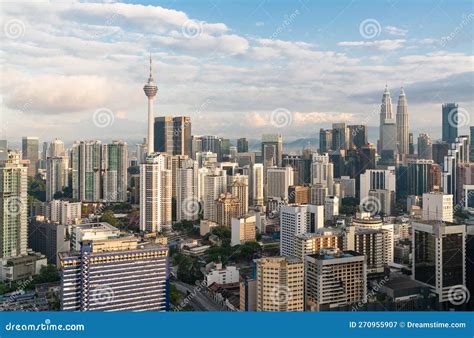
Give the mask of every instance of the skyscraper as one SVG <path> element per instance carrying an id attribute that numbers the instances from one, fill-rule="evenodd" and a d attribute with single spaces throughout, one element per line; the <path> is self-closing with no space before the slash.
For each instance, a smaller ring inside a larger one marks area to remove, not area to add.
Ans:
<path id="1" fill-rule="evenodd" d="M 248 140 L 245 138 L 239 138 L 237 141 L 237 152 L 240 153 L 244 153 L 248 152 L 249 146 Z"/>
<path id="2" fill-rule="evenodd" d="M 151 53 L 150 55 L 150 72 L 148 80 L 143 89 L 148 99 L 148 124 L 147 141 L 148 145 L 147 148 L 148 154 L 152 154 L 154 151 L 154 136 L 153 138 L 154 130 L 154 120 L 153 105 L 154 99 L 157 93 L 158 89 L 154 82 L 152 74 L 152 64 Z"/>
<path id="3" fill-rule="evenodd" d="M 60 139 L 57 138 L 51 142 L 49 146 L 48 156 L 53 157 L 67 157 L 67 156 L 64 144 Z"/>
<path id="4" fill-rule="evenodd" d="M 322 128 L 321 127 L 319 134 L 319 152 L 321 155 L 331 150 L 332 144 L 332 130 L 326 130 Z"/>
<path id="5" fill-rule="evenodd" d="M 263 205 L 264 201 L 264 169 L 262 164 L 254 164 L 251 166 L 250 183 L 250 187 L 249 191 L 251 191 L 252 203 L 254 205 Z"/>
<path id="6" fill-rule="evenodd" d="M 454 143 L 458 135 L 458 105 L 455 103 L 446 103 L 442 105 L 442 141 L 450 143 Z"/>
<path id="7" fill-rule="evenodd" d="M 147 157 L 146 162 L 140 166 L 140 230 L 146 232 L 160 232 L 165 227 L 171 226 L 172 218 L 172 176 L 171 171 L 168 167 L 168 155 L 159 153 L 155 153 Z"/>
<path id="8" fill-rule="evenodd" d="M 461 285 L 466 286 L 466 225 L 462 224 L 445 223 L 438 221 L 412 222 L 413 267 L 412 271 L 414 279 L 427 285 L 438 295 L 439 302 L 447 302 L 451 297 L 450 288 Z"/>
<path id="9" fill-rule="evenodd" d="M 67 157 L 61 157 L 48 157 L 46 160 L 46 200 L 51 201 L 54 197 L 55 193 L 62 192 L 63 188 L 68 186 L 68 161 Z"/>
<path id="10" fill-rule="evenodd" d="M 417 147 L 418 145 L 418 158 L 421 159 L 432 160 L 432 143 L 431 139 L 429 135 L 424 133 L 421 133 L 418 138 Z"/>
<path id="11" fill-rule="evenodd" d="M 33 177 L 36 175 L 37 167 L 37 163 L 39 159 L 39 139 L 36 137 L 31 137 L 27 136 L 22 138 L 22 160 L 29 160 L 28 169 L 28 177 Z"/>
<path id="12" fill-rule="evenodd" d="M 19 154 L 12 152 L 8 152 L 8 159 L 0 162 L 0 254 L 0 258 L 8 258 L 26 254 L 27 252 L 27 173 L 28 169 L 25 162 L 21 160 Z"/>
<path id="13" fill-rule="evenodd" d="M 282 135 L 278 134 L 262 134 L 261 152 L 262 156 L 262 161 L 266 169 L 267 168 L 273 166 L 282 166 Z"/>
<path id="14" fill-rule="evenodd" d="M 281 167 L 271 167 L 267 169 L 267 185 L 266 183 L 267 190 L 267 194 L 266 198 L 274 197 L 283 199 L 284 200 L 288 200 L 288 188 L 294 184 L 293 168 L 288 166 L 283 168 Z"/>
<path id="15" fill-rule="evenodd" d="M 191 157 L 192 140 L 191 139 L 191 118 L 186 116 L 163 116 L 154 118 L 154 151 L 159 152 L 164 152 L 170 155 L 186 155 Z"/>
<path id="16" fill-rule="evenodd" d="M 190 159 L 183 161 L 181 168 L 177 168 L 176 186 L 177 194 L 176 199 L 177 211 L 176 216 L 178 222 L 185 220 L 193 221 L 198 219 L 200 210 L 200 205 L 198 193 L 198 162 Z"/>
<path id="17" fill-rule="evenodd" d="M 430 190 L 430 183 L 429 176 L 431 167 L 433 164 L 433 160 L 422 160 L 420 159 L 414 160 L 413 159 L 408 161 L 408 169 L 407 173 L 408 183 L 408 195 L 414 195 L 421 196 Z"/>
<path id="18" fill-rule="evenodd" d="M 398 100 L 397 109 L 396 121 L 397 127 L 397 133 L 398 153 L 403 157 L 409 154 L 409 150 L 408 143 L 409 143 L 408 136 L 409 132 L 408 119 L 408 106 L 406 96 L 402 86 Z"/>
<path id="19" fill-rule="evenodd" d="M 381 152 L 384 148 L 383 139 L 383 127 L 387 120 L 391 120 L 393 119 L 392 110 L 392 103 L 390 93 L 388 89 L 388 86 L 386 84 L 384 91 L 382 99 L 382 101 L 380 113 L 379 136 L 378 152 L 381 153 Z"/>
<path id="20" fill-rule="evenodd" d="M 91 141 L 78 141 L 73 144 L 71 153 L 72 161 L 72 182 L 73 198 L 82 201 L 99 201 L 101 198 L 101 181 L 102 151 L 102 145 L 100 141 L 95 140 Z"/>
<path id="21" fill-rule="evenodd" d="M 103 166 L 101 169 L 103 173 L 102 176 L 102 191 L 104 200 L 112 202 L 125 202 L 127 199 L 127 194 L 128 174 L 127 170 L 128 166 L 128 147 L 126 143 L 122 141 L 113 141 L 112 143 L 103 145 L 102 150 L 102 162 Z"/>

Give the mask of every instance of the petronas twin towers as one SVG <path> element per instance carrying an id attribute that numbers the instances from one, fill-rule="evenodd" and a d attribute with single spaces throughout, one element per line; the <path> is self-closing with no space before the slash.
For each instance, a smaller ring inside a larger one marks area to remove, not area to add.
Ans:
<path id="1" fill-rule="evenodd" d="M 380 119 L 379 140 L 378 149 L 383 159 L 395 159 L 396 156 L 403 160 L 409 153 L 408 114 L 408 106 L 406 96 L 402 86 L 398 100 L 396 118 L 393 117 L 391 96 L 387 86 L 386 86 L 383 94 L 380 115 Z"/>

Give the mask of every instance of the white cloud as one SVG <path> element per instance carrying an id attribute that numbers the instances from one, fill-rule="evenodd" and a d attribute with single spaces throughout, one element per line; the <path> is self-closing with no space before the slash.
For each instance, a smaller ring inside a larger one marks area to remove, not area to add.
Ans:
<path id="1" fill-rule="evenodd" d="M 409 30 L 400 28 L 393 26 L 385 26 L 384 28 L 385 32 L 392 36 L 403 37 L 409 32 L 407 31 Z"/>
<path id="2" fill-rule="evenodd" d="M 386 40 L 364 41 L 343 41 L 338 43 L 339 46 L 348 47 L 354 47 L 358 48 L 367 47 L 376 49 L 381 50 L 393 50 L 402 48 L 407 40 L 401 39 L 392 39 L 390 40 Z"/>

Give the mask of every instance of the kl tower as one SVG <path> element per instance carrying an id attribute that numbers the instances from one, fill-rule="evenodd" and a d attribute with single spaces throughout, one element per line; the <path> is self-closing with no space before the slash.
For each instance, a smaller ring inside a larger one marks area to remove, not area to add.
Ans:
<path id="1" fill-rule="evenodd" d="M 155 85 L 152 73 L 152 64 L 151 53 L 150 55 L 150 72 L 149 76 L 148 81 L 143 88 L 144 91 L 148 99 L 148 119 L 147 142 L 147 153 L 151 155 L 154 151 L 154 123 L 153 102 L 159 88 Z"/>

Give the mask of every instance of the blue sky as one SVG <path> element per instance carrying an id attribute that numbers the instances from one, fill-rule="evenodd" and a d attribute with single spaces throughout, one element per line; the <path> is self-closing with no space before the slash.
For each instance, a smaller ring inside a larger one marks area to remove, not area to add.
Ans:
<path id="1" fill-rule="evenodd" d="M 113 139 L 140 140 L 146 133 L 146 103 L 142 88 L 148 76 L 148 52 L 153 54 L 155 79 L 159 88 L 155 109 L 156 115 L 190 115 L 193 120 L 193 133 L 256 138 L 265 132 L 281 132 L 287 140 L 303 137 L 316 137 L 320 127 L 325 128 L 336 122 L 365 123 L 374 130 L 378 123 L 378 112 L 384 84 L 390 87 L 395 110 L 400 86 L 404 86 L 408 98 L 410 131 L 416 134 L 427 131 L 435 139 L 440 137 L 441 103 L 455 101 L 462 107 L 462 133 L 466 133 L 469 125 L 474 122 L 473 81 L 473 3 L 468 1 L 163 1 L 97 2 L 7 2 L 2 9 L 2 40 L 1 137 L 17 141 L 24 135 L 38 136 L 47 142 L 57 136 L 68 142 L 78 139 Z"/>

